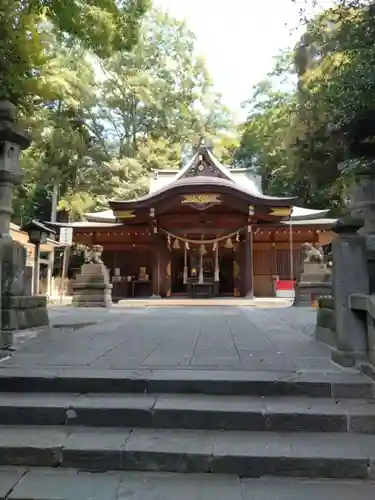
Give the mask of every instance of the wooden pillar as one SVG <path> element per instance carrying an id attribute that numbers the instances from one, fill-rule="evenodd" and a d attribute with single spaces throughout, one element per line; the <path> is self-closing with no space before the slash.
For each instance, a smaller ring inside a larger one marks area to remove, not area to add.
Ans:
<path id="1" fill-rule="evenodd" d="M 245 265 L 244 288 L 245 286 L 244 293 L 245 297 L 250 298 L 254 298 L 253 283 L 253 247 L 252 228 L 250 224 L 247 227 L 245 238 Z"/>
<path id="2" fill-rule="evenodd" d="M 37 242 L 34 247 L 34 258 L 33 279 L 33 295 L 35 296 L 39 295 L 40 267 L 40 244 L 41 243 Z"/>
<path id="3" fill-rule="evenodd" d="M 233 270 L 234 282 L 234 296 L 236 297 L 245 296 L 245 289 L 244 285 L 245 281 L 245 241 L 241 241 L 238 245 L 234 254 L 234 266 Z"/>
<path id="4" fill-rule="evenodd" d="M 272 275 L 277 275 L 277 255 L 275 238 L 275 234 L 274 229 L 271 234 L 271 240 L 270 259 L 270 271 Z"/>
<path id="5" fill-rule="evenodd" d="M 53 292 L 52 284 L 53 276 L 54 259 L 55 255 L 55 248 L 53 247 L 49 253 L 48 256 L 48 260 L 47 281 L 47 293 L 48 297 L 51 297 Z"/>
<path id="6" fill-rule="evenodd" d="M 161 277 L 160 254 L 160 249 L 162 241 L 160 235 L 154 234 L 152 242 L 152 257 L 153 255 L 152 264 L 152 292 L 153 296 L 157 297 L 161 297 Z"/>

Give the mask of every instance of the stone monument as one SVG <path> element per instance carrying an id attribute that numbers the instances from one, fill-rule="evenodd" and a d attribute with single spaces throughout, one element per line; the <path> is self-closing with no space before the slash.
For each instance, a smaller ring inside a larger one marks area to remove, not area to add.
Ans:
<path id="1" fill-rule="evenodd" d="M 17 126 L 15 118 L 15 107 L 9 102 L 0 100 L 0 249 L 1 291 L 0 298 L 1 302 L 0 349 L 10 348 L 12 344 L 12 330 L 48 324 L 48 316 L 46 306 L 46 297 L 32 297 L 28 293 L 24 278 L 26 260 L 25 249 L 18 243 L 13 241 L 10 235 L 10 228 L 12 193 L 15 186 L 19 185 L 22 179 L 22 173 L 19 161 L 21 150 L 28 148 L 30 144 L 30 138 L 27 133 L 22 130 Z"/>
<path id="2" fill-rule="evenodd" d="M 299 282 L 296 285 L 294 306 L 311 306 L 313 299 L 317 300 L 322 296 L 330 295 L 332 291 L 331 275 L 331 271 L 325 258 L 322 248 L 306 242 L 303 246 L 304 254 L 303 269 L 301 273 Z"/>
<path id="3" fill-rule="evenodd" d="M 73 283 L 73 296 L 72 305 L 79 307 L 112 307 L 112 285 L 110 282 L 108 271 L 101 258 L 103 247 L 96 244 L 86 256 L 86 262 L 82 266 L 80 272 L 75 279 Z"/>
<path id="4" fill-rule="evenodd" d="M 12 336 L 11 331 L 34 327 L 47 326 L 49 322 L 47 308 L 47 300 L 45 296 L 39 295 L 29 295 L 29 290 L 25 283 L 26 253 L 26 249 L 21 243 L 13 241 L 11 245 L 5 245 L 3 255 L 1 311 L 3 335 L 5 339 L 3 347 L 9 347 L 11 344 Z"/>

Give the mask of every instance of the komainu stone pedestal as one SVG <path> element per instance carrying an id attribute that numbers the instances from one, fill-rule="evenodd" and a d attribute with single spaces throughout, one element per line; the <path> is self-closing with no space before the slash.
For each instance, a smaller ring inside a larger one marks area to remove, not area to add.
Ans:
<path id="1" fill-rule="evenodd" d="M 86 263 L 81 267 L 81 271 L 73 283 L 73 296 L 72 305 L 79 307 L 112 307 L 112 284 L 110 284 L 108 271 L 106 267 L 103 263 Z"/>
<path id="2" fill-rule="evenodd" d="M 332 295 L 332 290 L 331 273 L 326 264 L 318 262 L 304 262 L 304 268 L 299 281 L 296 285 L 294 306 L 311 306 L 313 296 L 317 299 L 322 296 Z"/>
<path id="3" fill-rule="evenodd" d="M 50 325 L 47 310 L 47 298 L 44 296 L 30 296 L 30 289 L 25 281 L 26 254 L 26 250 L 22 244 L 14 241 L 9 237 L 4 237 L 0 239 L 2 259 L 2 278 L 1 312 L 2 334 L 0 338 L 0 348 L 9 348 L 12 344 L 12 331 L 17 330 Z"/>

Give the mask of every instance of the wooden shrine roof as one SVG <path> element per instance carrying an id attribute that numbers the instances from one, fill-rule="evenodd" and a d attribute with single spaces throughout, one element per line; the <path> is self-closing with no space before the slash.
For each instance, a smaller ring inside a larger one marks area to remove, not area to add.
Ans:
<path id="1" fill-rule="evenodd" d="M 232 194 L 251 204 L 286 206 L 291 207 L 295 198 L 286 198 L 269 196 L 261 193 L 255 193 L 248 190 L 240 185 L 229 180 L 217 177 L 213 177 L 197 176 L 198 177 L 184 178 L 174 181 L 158 190 L 137 199 L 131 200 L 113 200 L 109 201 L 110 207 L 114 210 L 142 207 L 148 207 L 156 202 L 174 194 L 182 194 L 193 193 L 198 190 L 202 193 L 214 191 L 220 194 Z"/>

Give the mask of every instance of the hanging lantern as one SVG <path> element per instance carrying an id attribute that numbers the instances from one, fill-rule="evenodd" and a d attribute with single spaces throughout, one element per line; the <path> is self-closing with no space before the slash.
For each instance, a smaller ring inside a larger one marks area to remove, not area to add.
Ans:
<path id="1" fill-rule="evenodd" d="M 238 231 L 236 237 L 236 242 L 239 243 L 240 242 L 240 238 L 239 233 Z"/>
<path id="2" fill-rule="evenodd" d="M 185 243 L 185 249 L 188 250 L 190 249 L 189 244 L 189 243 L 187 240 Z"/>
<path id="3" fill-rule="evenodd" d="M 233 248 L 233 244 L 231 238 L 228 237 L 224 246 L 224 247 L 228 249 L 232 249 Z"/>
<path id="4" fill-rule="evenodd" d="M 171 239 L 169 234 L 167 237 L 167 244 L 169 251 L 171 247 Z"/>
<path id="5" fill-rule="evenodd" d="M 179 239 L 178 241 L 177 237 L 174 241 L 173 245 L 173 249 L 177 249 L 176 250 L 180 249 Z"/>
<path id="6" fill-rule="evenodd" d="M 217 247 L 217 243 L 216 240 L 213 244 L 213 251 L 215 252 Z"/>
<path id="7" fill-rule="evenodd" d="M 207 252 L 205 248 L 205 246 L 206 245 L 202 244 L 200 246 L 200 253 L 201 255 L 205 255 Z"/>

